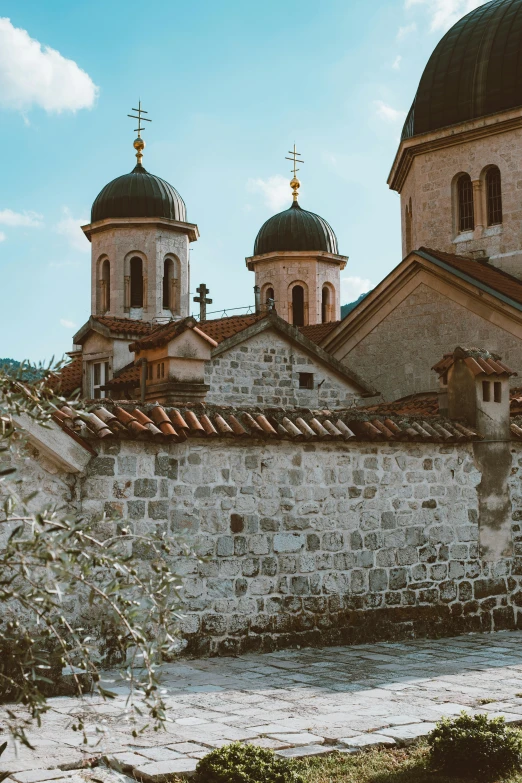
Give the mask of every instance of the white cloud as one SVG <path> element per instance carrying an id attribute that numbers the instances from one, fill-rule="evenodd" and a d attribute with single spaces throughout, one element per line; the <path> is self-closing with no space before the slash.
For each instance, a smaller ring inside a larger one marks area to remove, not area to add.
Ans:
<path id="1" fill-rule="evenodd" d="M 250 178 L 247 183 L 247 188 L 250 192 L 262 194 L 265 202 L 272 210 L 277 211 L 290 204 L 291 200 L 291 190 L 289 184 L 289 180 L 279 175 L 275 175 L 266 180 Z"/>
<path id="2" fill-rule="evenodd" d="M 14 27 L 8 18 L 0 18 L 0 105 L 23 112 L 35 104 L 48 112 L 76 111 L 83 108 L 92 108 L 99 90 L 88 75 L 72 60 L 64 58 L 59 52 L 31 38 L 26 30 Z"/>
<path id="3" fill-rule="evenodd" d="M 6 240 L 6 236 L 5 233 L 0 231 L 0 242 L 2 242 Z"/>
<path id="4" fill-rule="evenodd" d="M 89 243 L 80 227 L 89 222 L 87 218 L 73 218 L 69 210 L 66 206 L 63 210 L 64 217 L 55 225 L 55 231 L 66 238 L 73 249 L 83 252 L 89 252 Z"/>
<path id="5" fill-rule="evenodd" d="M 42 220 L 42 215 L 32 211 L 25 211 L 22 213 L 17 213 L 10 209 L 0 210 L 0 225 L 5 225 L 13 227 L 39 227 L 43 225 Z"/>
<path id="6" fill-rule="evenodd" d="M 384 120 L 392 123 L 402 121 L 406 118 L 406 112 L 392 107 L 381 100 L 375 100 L 374 104 L 376 108 L 377 115 Z"/>
<path id="7" fill-rule="evenodd" d="M 396 40 L 399 42 L 405 39 L 409 35 L 417 31 L 417 25 L 414 21 L 408 25 L 399 27 L 399 29 L 396 36 Z M 422 2 L 425 0 L 413 0 L 413 2 Z M 410 0 L 406 0 L 407 4 Z"/>
<path id="8" fill-rule="evenodd" d="M 405 8 L 407 9 L 415 5 L 421 5 L 425 6 L 430 18 L 430 27 L 432 31 L 447 30 L 463 16 L 478 7 L 484 4 L 487 0 L 405 0 Z"/>
<path id="9" fill-rule="evenodd" d="M 395 70 L 399 70 L 400 69 L 400 65 L 402 60 L 402 56 L 400 55 L 398 55 L 393 62 L 391 67 Z"/>
<path id="10" fill-rule="evenodd" d="M 369 279 L 365 279 L 357 276 L 341 278 L 341 299 L 343 303 L 350 303 L 357 300 L 361 294 L 366 293 L 372 289 L 374 285 Z"/>
<path id="11" fill-rule="evenodd" d="M 61 318 L 60 320 L 60 324 L 64 327 L 68 329 L 72 329 L 76 328 L 76 324 L 72 321 L 67 319 Z"/>

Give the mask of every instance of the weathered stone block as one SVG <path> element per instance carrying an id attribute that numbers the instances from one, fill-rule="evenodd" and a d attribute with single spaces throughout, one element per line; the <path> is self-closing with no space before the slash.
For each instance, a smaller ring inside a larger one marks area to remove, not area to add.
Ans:
<path id="1" fill-rule="evenodd" d="M 154 479 L 136 479 L 134 483 L 134 493 L 135 497 L 142 498 L 151 498 L 156 496 L 158 488 L 158 482 Z"/>

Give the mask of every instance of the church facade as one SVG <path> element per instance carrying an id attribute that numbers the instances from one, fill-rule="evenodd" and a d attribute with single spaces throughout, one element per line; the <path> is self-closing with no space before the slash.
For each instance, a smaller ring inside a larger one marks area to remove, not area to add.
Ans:
<path id="1" fill-rule="evenodd" d="M 340 273 L 347 263 L 329 223 L 301 206 L 294 162 L 291 206 L 262 225 L 246 264 L 255 277 L 254 313 L 212 320 L 206 319 L 207 288 L 199 285 L 200 319 L 189 316 L 191 287 L 188 248 L 199 236 L 176 189 L 142 167 L 144 140 L 136 138 L 137 167 L 102 188 L 85 231 L 92 245 L 92 306 L 90 318 L 74 337 L 75 349 L 59 380 L 64 396 L 79 388 L 86 405 L 57 410 L 53 432 L 29 431 L 38 475 L 48 474 L 49 495 L 73 497 L 76 510 L 104 526 L 123 516 L 135 529 L 161 529 L 171 538 L 191 536 L 204 561 L 187 563 L 176 549 L 171 565 L 183 573 L 185 615 L 182 628 L 190 652 L 226 653 L 299 644 L 342 643 L 414 635 L 521 627 L 522 396 L 516 388 L 522 369 L 522 210 L 518 209 L 522 162 L 518 146 L 522 122 L 522 0 L 494 0 L 465 16 L 441 41 L 425 69 L 388 182 L 401 195 L 403 261 L 340 321 Z"/>

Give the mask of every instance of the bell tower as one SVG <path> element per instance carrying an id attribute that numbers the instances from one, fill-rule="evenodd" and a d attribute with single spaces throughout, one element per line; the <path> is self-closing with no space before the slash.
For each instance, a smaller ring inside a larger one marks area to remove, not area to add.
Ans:
<path id="1" fill-rule="evenodd" d="M 319 215 L 302 209 L 299 203 L 300 182 L 297 177 L 299 157 L 295 144 L 289 160 L 293 161 L 291 186 L 293 199 L 290 208 L 270 218 L 261 228 L 256 238 L 253 256 L 246 258 L 247 268 L 255 273 L 255 282 L 260 294 L 260 305 L 262 309 L 275 309 L 280 316 L 295 326 L 301 326 L 332 322 L 340 319 L 340 271 L 345 268 L 348 258 L 338 254 L 337 239 L 331 226 Z"/>
<path id="2" fill-rule="evenodd" d="M 199 237 L 197 225 L 186 222 L 186 208 L 183 199 L 174 187 L 159 177 L 149 173 L 142 165 L 145 142 L 142 137 L 143 121 L 151 122 L 142 108 L 140 101 L 135 115 L 127 115 L 138 120 L 137 137 L 132 145 L 136 151 L 137 164 L 131 172 L 115 179 L 104 187 L 93 203 L 90 223 L 82 228 L 91 243 L 91 314 L 160 322 L 186 317 L 189 313 L 189 245 Z"/>

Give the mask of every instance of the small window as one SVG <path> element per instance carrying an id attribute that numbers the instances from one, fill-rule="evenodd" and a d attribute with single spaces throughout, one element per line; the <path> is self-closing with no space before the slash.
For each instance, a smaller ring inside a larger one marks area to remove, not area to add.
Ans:
<path id="1" fill-rule="evenodd" d="M 443 387 L 448 385 L 448 371 L 444 372 L 441 379 Z"/>
<path id="2" fill-rule="evenodd" d="M 495 166 L 489 168 L 486 174 L 487 217 L 488 226 L 502 224 L 502 206 L 501 183 L 501 177 L 499 169 Z"/>
<path id="3" fill-rule="evenodd" d="M 321 313 L 322 323 L 326 323 L 329 321 L 330 297 L 330 293 L 328 287 L 324 286 L 322 290 L 322 298 Z"/>
<path id="4" fill-rule="evenodd" d="M 314 389 L 314 377 L 313 373 L 299 373 L 299 388 L 304 389 Z"/>
<path id="5" fill-rule="evenodd" d="M 153 378 L 153 366 L 149 363 L 147 367 L 147 376 L 148 380 L 152 380 Z"/>
<path id="6" fill-rule="evenodd" d="M 130 307 L 143 307 L 143 266 L 142 259 L 138 257 L 133 257 L 130 261 Z"/>
<path id="7" fill-rule="evenodd" d="M 459 232 L 474 231 L 474 215 L 473 186 L 469 174 L 464 174 L 459 177 L 457 184 L 458 202 L 458 224 Z"/>
<path id="8" fill-rule="evenodd" d="M 305 326 L 304 313 L 304 288 L 300 285 L 295 285 L 292 290 L 292 300 L 293 322 L 293 326 Z"/>
<path id="9" fill-rule="evenodd" d="M 501 382 L 494 382 L 494 402 L 499 403 L 502 401 L 502 386 Z"/>
<path id="10" fill-rule="evenodd" d="M 271 305 L 273 305 L 275 297 L 274 295 L 274 291 L 273 287 L 269 287 L 266 291 L 266 304 L 270 306 Z"/>
<path id="11" fill-rule="evenodd" d="M 482 383 L 483 401 L 488 402 L 490 401 L 491 397 L 491 388 L 490 390 L 491 385 L 489 381 L 483 381 Z"/>
<path id="12" fill-rule="evenodd" d="M 92 395 L 94 399 L 104 398 L 106 395 L 105 390 L 99 388 L 103 386 L 109 381 L 109 361 L 105 362 L 95 362 L 92 366 Z"/>

